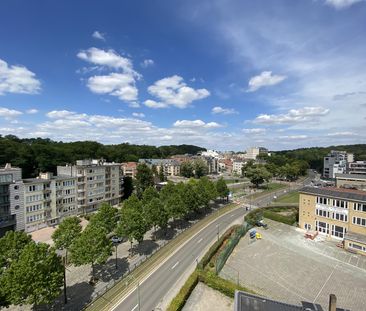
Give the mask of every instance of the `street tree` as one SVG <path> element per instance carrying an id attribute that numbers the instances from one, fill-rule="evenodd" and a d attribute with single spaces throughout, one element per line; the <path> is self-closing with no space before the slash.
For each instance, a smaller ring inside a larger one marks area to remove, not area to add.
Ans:
<path id="1" fill-rule="evenodd" d="M 163 203 L 165 203 L 171 195 L 172 193 L 176 191 L 176 187 L 180 184 L 182 184 L 184 183 L 180 183 L 177 185 L 176 185 L 170 181 L 168 181 L 167 185 L 164 186 L 159 193 L 160 199 L 161 199 Z"/>
<path id="2" fill-rule="evenodd" d="M 30 242 L 25 246 L 18 259 L 12 262 L 9 268 L 5 271 L 1 280 L 1 287 L 7 298 L 12 304 L 17 305 L 29 304 L 37 306 L 41 304 L 47 304 L 53 302 L 55 298 L 59 296 L 63 282 L 63 274 L 64 268 L 60 257 L 56 254 L 55 249 L 44 243 L 40 243 Z"/>
<path id="3" fill-rule="evenodd" d="M 186 161 L 181 164 L 180 171 L 181 176 L 185 177 L 190 178 L 194 176 L 194 169 L 193 165 L 191 161 Z"/>
<path id="4" fill-rule="evenodd" d="M 107 232 L 105 228 L 96 225 L 88 224 L 84 231 L 79 235 L 72 244 L 70 250 L 72 263 L 76 266 L 79 266 L 87 264 L 91 264 L 92 268 L 92 281 L 96 280 L 95 279 L 95 264 L 104 264 L 108 258 L 112 253 L 112 245 L 111 241 L 107 237 Z"/>
<path id="5" fill-rule="evenodd" d="M 247 171 L 255 166 L 255 161 L 252 159 L 249 160 L 243 165 L 241 170 L 242 170 L 241 174 L 243 177 L 247 177 Z"/>
<path id="6" fill-rule="evenodd" d="M 123 199 L 128 199 L 133 192 L 134 188 L 133 181 L 132 177 L 128 176 L 127 176 L 123 178 L 123 188 L 124 186 L 123 193 Z"/>
<path id="7" fill-rule="evenodd" d="M 110 205 L 106 203 L 103 203 L 99 209 L 96 214 L 95 214 L 91 217 L 90 222 L 92 225 L 99 226 L 105 229 L 107 233 L 111 233 L 116 228 L 117 222 L 118 210 Z"/>
<path id="8" fill-rule="evenodd" d="M 194 187 L 199 199 L 199 206 L 201 207 L 206 206 L 204 207 L 208 206 L 209 203 L 211 199 L 210 194 L 207 188 L 206 183 L 207 181 L 202 177 L 195 183 Z"/>
<path id="9" fill-rule="evenodd" d="M 200 206 L 200 200 L 199 195 L 194 183 L 190 182 L 184 184 L 184 191 L 180 191 L 180 194 L 185 206 L 185 210 L 197 212 L 199 210 Z"/>
<path id="10" fill-rule="evenodd" d="M 182 218 L 186 215 L 189 210 L 188 210 L 187 206 L 183 200 L 184 194 L 186 189 L 185 184 L 181 183 L 180 183 L 175 186 L 174 191 L 170 192 L 170 194 L 164 202 L 165 202 L 165 209 L 168 213 L 169 217 L 173 218 L 173 220 Z"/>
<path id="11" fill-rule="evenodd" d="M 144 217 L 143 209 L 142 204 L 139 200 L 136 195 L 132 195 L 129 199 L 124 202 L 124 206 L 121 210 L 121 220 L 117 228 L 116 232 L 119 236 L 123 236 L 128 237 L 131 244 L 131 252 L 132 250 L 132 246 L 134 238 L 138 243 L 142 242 L 144 235 L 147 231 L 149 229 Z"/>
<path id="12" fill-rule="evenodd" d="M 136 192 L 138 197 L 141 197 L 143 192 L 149 187 L 154 185 L 154 176 L 152 170 L 144 163 L 142 163 L 137 166 L 136 181 Z"/>
<path id="13" fill-rule="evenodd" d="M 159 194 L 155 188 L 151 186 L 150 186 L 143 192 L 141 202 L 143 206 L 147 205 L 151 200 L 155 198 L 159 198 Z"/>
<path id="14" fill-rule="evenodd" d="M 164 206 L 158 197 L 153 197 L 152 199 L 148 201 L 148 203 L 144 205 L 144 212 L 145 222 L 154 227 L 154 233 L 156 230 L 156 226 L 163 224 L 162 228 L 163 227 L 164 227 L 167 222 L 169 218 L 169 216 L 165 210 Z"/>
<path id="15" fill-rule="evenodd" d="M 221 178 L 220 177 L 216 183 L 216 188 L 218 196 L 222 199 L 224 198 L 228 198 L 228 196 L 230 192 L 228 188 L 226 183 L 222 177 Z"/>
<path id="16" fill-rule="evenodd" d="M 166 179 L 166 178 L 164 174 L 164 169 L 162 164 L 160 167 L 160 168 L 158 176 L 160 182 L 164 182 Z"/>
<path id="17" fill-rule="evenodd" d="M 269 182 L 269 181 L 272 176 L 270 172 L 263 166 L 255 166 L 257 167 L 250 168 L 247 172 L 247 176 L 251 182 L 253 184 L 258 188 L 259 186 L 265 182 Z"/>
<path id="18" fill-rule="evenodd" d="M 82 226 L 80 224 L 81 220 L 75 216 L 73 217 L 69 217 L 64 219 L 57 228 L 52 235 L 52 238 L 57 249 L 65 249 L 65 263 L 67 263 L 67 258 L 68 252 L 71 246 L 74 241 L 80 234 L 82 230 Z"/>

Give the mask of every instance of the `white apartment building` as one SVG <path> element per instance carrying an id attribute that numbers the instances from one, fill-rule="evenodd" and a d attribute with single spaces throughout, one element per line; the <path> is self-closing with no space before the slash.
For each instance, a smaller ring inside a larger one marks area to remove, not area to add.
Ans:
<path id="1" fill-rule="evenodd" d="M 16 231 L 21 230 L 27 232 L 35 231 L 44 227 L 57 224 L 65 217 L 77 214 L 76 189 L 76 178 L 72 177 L 65 177 L 53 176 L 52 173 L 42 173 L 38 178 L 24 179 L 16 182 L 10 186 L 11 206 L 11 212 L 16 216 Z"/>
<path id="2" fill-rule="evenodd" d="M 79 215 L 94 211 L 103 203 L 107 203 L 111 205 L 119 204 L 123 195 L 123 175 L 121 171 L 121 165 L 118 163 L 109 163 L 102 160 L 78 160 L 75 165 L 57 166 L 57 172 L 58 176 L 65 176 L 76 177 L 77 189 L 77 206 Z"/>
<path id="3" fill-rule="evenodd" d="M 323 175 L 325 178 L 334 179 L 337 173 L 338 174 L 345 174 L 347 171 L 347 163 L 353 162 L 353 154 L 350 154 L 345 151 L 343 151 L 331 150 L 331 151 L 324 159 L 323 171 Z"/>
<path id="4" fill-rule="evenodd" d="M 244 166 L 246 162 L 242 161 L 233 161 L 232 173 L 238 175 L 242 175 L 242 167 Z"/>
<path id="5" fill-rule="evenodd" d="M 179 176 L 180 174 L 180 167 L 181 163 L 178 160 L 174 159 L 141 159 L 140 158 L 139 163 L 144 163 L 150 168 L 155 167 L 159 174 L 162 168 L 163 171 L 164 176 Z"/>
<path id="6" fill-rule="evenodd" d="M 10 195 L 9 186 L 15 182 L 20 180 L 22 176 L 22 172 L 20 168 L 12 167 L 9 162 L 5 167 L 0 168 L 0 237 L 4 236 L 7 231 L 15 229 L 16 221 L 15 215 L 11 214 L 10 203 L 11 199 Z"/>

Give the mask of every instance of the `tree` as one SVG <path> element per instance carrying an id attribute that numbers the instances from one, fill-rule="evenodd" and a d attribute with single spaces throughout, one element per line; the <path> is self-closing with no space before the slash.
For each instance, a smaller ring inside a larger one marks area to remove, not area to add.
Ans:
<path id="1" fill-rule="evenodd" d="M 221 178 L 220 177 L 216 183 L 216 187 L 217 193 L 220 198 L 228 198 L 228 196 L 230 192 L 228 188 L 226 183 L 222 177 Z"/>
<path id="2" fill-rule="evenodd" d="M 82 230 L 82 226 L 80 224 L 81 220 L 75 216 L 73 217 L 69 217 L 64 219 L 52 235 L 52 238 L 57 249 L 65 249 L 66 252 L 65 257 L 65 261 L 67 264 L 67 255 L 72 243 L 80 234 Z"/>
<path id="3" fill-rule="evenodd" d="M 137 165 L 136 182 L 136 189 L 138 197 L 141 197 L 143 192 L 149 187 L 154 185 L 154 177 L 151 169 L 144 163 Z"/>
<path id="4" fill-rule="evenodd" d="M 123 192 L 123 199 L 128 199 L 133 192 L 134 189 L 132 177 L 128 176 L 127 176 L 122 180 L 124 181 L 123 185 L 124 189 Z"/>
<path id="5" fill-rule="evenodd" d="M 198 159 L 194 161 L 194 166 L 193 164 L 194 170 L 194 174 L 196 178 L 199 178 L 203 176 L 207 175 L 208 171 L 208 168 L 206 163 L 202 159 Z"/>
<path id="6" fill-rule="evenodd" d="M 148 228 L 144 218 L 142 205 L 136 195 L 132 195 L 129 199 L 124 202 L 124 205 L 121 210 L 121 220 L 118 226 L 116 231 L 119 236 L 127 236 L 131 244 L 131 252 L 132 248 L 133 239 L 137 240 L 140 243 L 143 239 L 145 233 L 147 232 Z"/>
<path id="7" fill-rule="evenodd" d="M 107 231 L 102 227 L 89 224 L 88 225 L 75 241 L 72 244 L 70 249 L 71 255 L 71 261 L 77 266 L 88 264 L 91 264 L 92 268 L 92 280 L 96 279 L 95 278 L 95 264 L 104 264 L 108 258 L 112 253 L 112 244 L 110 240 L 106 237 Z"/>
<path id="8" fill-rule="evenodd" d="M 199 199 L 199 207 L 208 206 L 209 203 L 211 199 L 210 194 L 206 186 L 206 181 L 205 181 L 202 176 L 195 184 L 194 187 Z"/>
<path id="9" fill-rule="evenodd" d="M 111 233 L 116 227 L 117 223 L 117 218 L 118 210 L 110 205 L 106 203 L 103 203 L 97 212 L 97 213 L 92 216 L 90 221 L 91 225 L 99 226 L 105 229 L 107 233 Z"/>
<path id="10" fill-rule="evenodd" d="M 194 175 L 192 162 L 188 161 L 186 161 L 182 163 L 180 167 L 180 172 L 181 176 L 189 178 L 193 177 Z"/>
<path id="11" fill-rule="evenodd" d="M 56 254 L 55 249 L 44 243 L 39 243 L 31 242 L 26 245 L 20 255 L 18 260 L 12 262 L 9 268 L 5 271 L 0 283 L 1 287 L 6 294 L 7 299 L 13 304 L 17 305 L 22 304 L 31 304 L 36 305 L 45 304 L 53 302 L 55 298 L 59 296 L 63 282 L 63 273 L 64 269 L 60 257 Z"/>
<path id="12" fill-rule="evenodd" d="M 145 222 L 154 227 L 154 231 L 156 230 L 156 226 L 160 226 L 161 228 L 165 228 L 169 219 L 169 216 L 162 203 L 158 197 L 154 197 L 145 205 L 144 206 L 144 212 Z"/>
<path id="13" fill-rule="evenodd" d="M 164 182 L 166 179 L 165 175 L 164 174 L 164 169 L 162 165 L 161 164 L 158 176 L 160 181 L 160 182 Z"/>
<path id="14" fill-rule="evenodd" d="M 161 190 L 159 194 L 160 198 L 164 204 L 167 200 L 168 200 L 172 193 L 176 191 L 176 185 L 170 181 L 168 181 L 167 185 L 164 186 Z M 182 182 L 181 184 L 183 184 Z"/>
<path id="15" fill-rule="evenodd" d="M 153 187 L 149 187 L 143 192 L 141 201 L 142 205 L 147 205 L 151 200 L 155 198 L 159 198 L 159 194 L 155 188 Z"/>
<path id="16" fill-rule="evenodd" d="M 216 188 L 214 183 L 206 177 L 201 177 L 200 182 L 204 187 L 205 189 L 205 191 L 209 199 L 209 201 L 216 199 L 218 195 L 217 192 Z"/>
<path id="17" fill-rule="evenodd" d="M 5 291 L 5 287 L 1 285 L 2 281 L 3 272 L 9 269 L 10 265 L 18 260 L 24 248 L 27 244 L 31 243 L 32 240 L 30 236 L 23 232 L 19 231 L 7 231 L 5 236 L 0 239 L 0 251 L 1 249 L 0 256 L 0 306 L 7 306 L 11 303 L 7 297 L 7 293 Z"/>
<path id="18" fill-rule="evenodd" d="M 258 186 L 266 181 L 266 182 L 270 182 L 269 181 L 272 176 L 267 170 L 264 166 L 255 166 L 257 167 L 250 168 L 247 172 L 247 176 L 250 180 L 252 184 L 254 184 L 258 189 Z"/>
<path id="19" fill-rule="evenodd" d="M 189 209 L 183 200 L 184 194 L 186 189 L 185 184 L 181 183 L 180 183 L 175 186 L 174 191 L 169 192 L 169 195 L 165 201 L 165 208 L 168 212 L 169 216 L 174 219 L 178 219 L 184 217 L 187 213 Z"/>
<path id="20" fill-rule="evenodd" d="M 247 172 L 249 169 L 254 167 L 254 165 L 255 161 L 251 159 L 247 161 L 246 164 L 245 163 L 242 167 L 242 176 L 247 176 Z"/>
<path id="21" fill-rule="evenodd" d="M 196 188 L 192 182 L 190 182 L 181 187 L 185 190 L 179 192 L 182 200 L 184 202 L 185 210 L 188 211 L 192 211 L 196 212 L 199 210 L 200 206 L 200 199 Z"/>

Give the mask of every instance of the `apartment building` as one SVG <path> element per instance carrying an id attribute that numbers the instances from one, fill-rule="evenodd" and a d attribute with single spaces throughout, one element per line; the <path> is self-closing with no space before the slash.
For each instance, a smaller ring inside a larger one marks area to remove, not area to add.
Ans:
<path id="1" fill-rule="evenodd" d="M 345 248 L 361 254 L 366 255 L 366 192 L 352 189 L 334 188 L 329 187 L 325 188 L 309 187 L 305 187 L 300 190 L 299 213 L 299 227 L 306 230 L 314 230 L 325 236 L 336 239 L 342 240 Z"/>
<path id="2" fill-rule="evenodd" d="M 16 182 L 10 186 L 11 204 L 10 206 L 12 214 L 16 216 L 16 225 L 15 230 L 29 232 L 34 231 L 49 226 L 56 225 L 65 217 L 73 215 L 77 215 L 76 186 L 76 178 L 72 177 L 65 177 L 55 176 L 51 173 L 41 173 L 38 178 L 23 179 Z"/>
<path id="3" fill-rule="evenodd" d="M 245 164 L 247 162 L 243 161 L 233 161 L 232 169 L 232 173 L 238 175 L 242 176 L 242 168 Z"/>
<path id="4" fill-rule="evenodd" d="M 16 220 L 15 215 L 11 213 L 10 204 L 11 199 L 10 195 L 10 191 L 9 189 L 10 185 L 20 180 L 22 176 L 22 172 L 20 168 L 13 167 L 8 163 L 4 167 L 0 168 L 0 237 L 2 237 L 6 232 L 10 230 L 14 230 L 16 225 Z"/>
<path id="5" fill-rule="evenodd" d="M 348 167 L 347 172 L 350 174 L 357 174 L 366 175 L 366 161 L 354 161 L 356 162 L 352 162 L 348 163 Z"/>
<path id="6" fill-rule="evenodd" d="M 203 159 L 207 166 L 208 170 L 208 174 L 214 174 L 218 173 L 219 169 L 218 160 L 218 158 L 211 156 L 202 156 L 201 158 Z"/>
<path id="7" fill-rule="evenodd" d="M 123 175 L 120 163 L 109 163 L 103 160 L 91 160 L 77 160 L 75 165 L 57 166 L 57 176 L 63 176 L 76 177 L 77 191 L 77 206 L 79 214 L 84 214 L 96 210 L 103 202 L 113 205 L 119 204 L 123 195 Z"/>
<path id="8" fill-rule="evenodd" d="M 135 178 L 136 176 L 137 171 L 137 167 L 138 163 L 136 162 L 125 162 L 121 164 L 121 167 L 123 175 L 124 176 Z"/>
<path id="9" fill-rule="evenodd" d="M 366 191 L 366 175 L 356 174 L 336 174 L 336 184 L 335 182 L 336 187 L 341 188 L 355 189 L 362 190 Z"/>
<path id="10" fill-rule="evenodd" d="M 152 168 L 155 167 L 155 168 L 159 174 L 162 169 L 163 171 L 164 176 L 179 176 L 180 174 L 180 168 L 181 162 L 175 159 L 141 159 L 140 158 L 139 163 L 145 163 L 148 167 Z"/>
<path id="11" fill-rule="evenodd" d="M 263 147 L 252 147 L 248 149 L 246 153 L 245 158 L 248 159 L 256 160 L 258 155 L 263 154 L 268 154 L 268 149 L 267 149 Z"/>
<path id="12" fill-rule="evenodd" d="M 347 164 L 352 162 L 354 161 L 353 154 L 348 153 L 345 151 L 330 150 L 332 151 L 325 157 L 324 156 L 323 167 L 323 174 L 324 178 L 334 179 L 336 174 L 343 174 L 347 172 Z"/>

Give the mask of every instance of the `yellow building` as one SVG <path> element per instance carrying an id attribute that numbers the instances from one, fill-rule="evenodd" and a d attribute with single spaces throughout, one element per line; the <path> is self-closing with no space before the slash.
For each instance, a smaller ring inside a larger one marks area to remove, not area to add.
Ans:
<path id="1" fill-rule="evenodd" d="M 361 254 L 366 255 L 366 191 L 328 187 L 327 188 L 305 187 L 300 190 L 299 213 L 299 227 L 306 230 L 319 232 L 319 234 L 332 238 L 342 240 L 345 248 Z"/>

